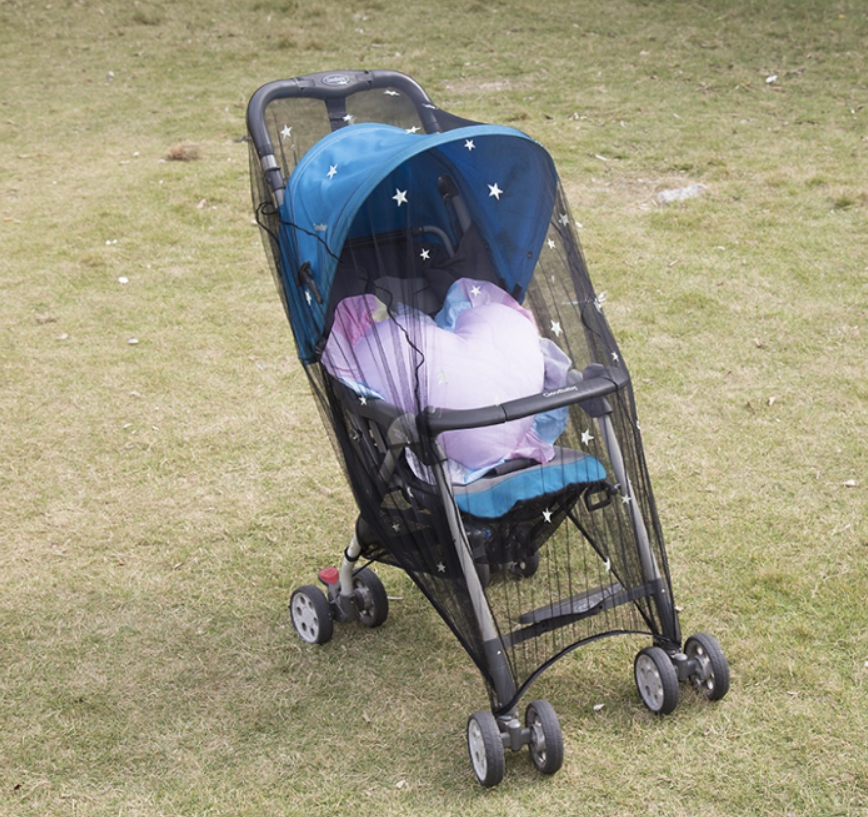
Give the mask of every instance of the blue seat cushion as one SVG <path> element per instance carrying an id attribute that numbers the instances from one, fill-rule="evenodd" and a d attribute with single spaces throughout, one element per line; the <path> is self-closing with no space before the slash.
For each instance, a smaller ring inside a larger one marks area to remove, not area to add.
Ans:
<path id="1" fill-rule="evenodd" d="M 501 517 L 507 513 L 517 504 L 540 496 L 557 492 L 569 486 L 593 483 L 605 480 L 606 474 L 602 464 L 591 455 L 571 449 L 555 447 L 555 456 L 548 463 L 534 463 L 525 468 L 497 476 L 485 476 L 468 485 L 454 485 L 453 490 L 457 506 L 463 512 L 479 518 L 492 519 Z"/>

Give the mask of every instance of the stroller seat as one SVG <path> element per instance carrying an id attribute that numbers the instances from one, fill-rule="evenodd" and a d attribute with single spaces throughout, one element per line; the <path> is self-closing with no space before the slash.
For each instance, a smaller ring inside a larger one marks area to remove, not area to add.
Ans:
<path id="1" fill-rule="evenodd" d="M 499 468 L 467 485 L 452 485 L 457 506 L 463 512 L 482 519 L 497 519 L 503 517 L 519 503 L 562 491 L 570 486 L 585 485 L 602 482 L 606 479 L 606 472 L 602 464 L 591 455 L 571 449 L 555 446 L 553 458 L 544 464 L 526 460 L 518 463 L 518 467 L 505 473 Z"/>

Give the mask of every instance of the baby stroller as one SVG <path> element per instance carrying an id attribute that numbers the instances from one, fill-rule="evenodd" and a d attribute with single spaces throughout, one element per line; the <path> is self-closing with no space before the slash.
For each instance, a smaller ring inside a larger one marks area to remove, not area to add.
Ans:
<path id="1" fill-rule="evenodd" d="M 436 107 L 415 80 L 395 71 L 339 71 L 268 83 L 253 95 L 247 111 L 254 210 L 301 361 L 358 505 L 358 521 L 340 568 L 323 568 L 317 585 L 298 587 L 289 604 L 298 636 L 314 645 L 330 641 L 335 621 L 375 627 L 387 620 L 388 597 L 370 561 L 396 565 L 412 578 L 476 664 L 489 690 L 490 709 L 469 715 L 467 737 L 472 768 L 482 786 L 495 786 L 503 778 L 505 751 L 527 747 L 540 772 L 554 774 L 563 762 L 563 739 L 556 714 L 547 700 L 532 701 L 521 721 L 517 705 L 539 673 L 579 646 L 614 634 L 650 634 L 652 643 L 637 654 L 633 671 L 641 699 L 653 713 L 670 713 L 679 701 L 679 682 L 691 682 L 708 700 L 722 699 L 729 687 L 729 669 L 717 640 L 702 632 L 682 642 L 663 539 L 643 453 L 630 376 L 603 313 L 603 299 L 594 292 L 552 158 L 539 144 L 515 129 L 470 122 Z"/>

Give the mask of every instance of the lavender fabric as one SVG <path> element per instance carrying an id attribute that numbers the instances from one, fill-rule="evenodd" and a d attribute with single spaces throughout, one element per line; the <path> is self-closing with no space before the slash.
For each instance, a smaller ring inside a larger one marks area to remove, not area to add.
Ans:
<path id="1" fill-rule="evenodd" d="M 430 405 L 452 409 L 471 409 L 504 402 L 563 386 L 570 366 L 569 358 L 551 341 L 541 338 L 532 315 L 500 288 L 491 283 L 464 278 L 451 285 L 441 310 L 434 318 L 401 303 L 388 309 L 374 295 L 361 295 L 343 299 L 336 308 L 333 327 L 321 360 L 329 372 L 364 395 L 377 396 L 413 414 Z M 490 427 L 446 432 L 440 438 L 449 459 L 449 475 L 456 484 L 467 484 L 506 459 L 525 457 L 542 463 L 553 457 L 553 443 L 566 426 L 566 409 Z"/>

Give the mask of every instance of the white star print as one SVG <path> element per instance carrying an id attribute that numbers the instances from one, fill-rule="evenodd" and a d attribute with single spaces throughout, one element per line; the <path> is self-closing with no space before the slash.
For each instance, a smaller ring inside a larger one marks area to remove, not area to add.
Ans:
<path id="1" fill-rule="evenodd" d="M 354 124 L 356 117 L 350 114 L 348 114 L 343 117 L 343 121 L 349 124 Z"/>
<path id="2" fill-rule="evenodd" d="M 632 497 L 628 495 L 622 495 L 621 500 L 622 504 L 626 505 L 630 503 L 632 501 Z"/>
<path id="3" fill-rule="evenodd" d="M 562 214 L 559 215 L 559 220 L 562 225 L 565 226 L 569 223 L 569 219 L 568 215 L 562 213 Z"/>
<path id="4" fill-rule="evenodd" d="M 558 338 L 563 331 L 559 322 L 552 320 L 551 323 L 551 330 Z"/>
<path id="5" fill-rule="evenodd" d="M 475 145 L 473 140 L 469 139 L 465 141 L 464 147 L 469 151 L 471 151 L 475 149 Z"/>
<path id="6" fill-rule="evenodd" d="M 415 134 L 420 130 L 417 126 L 413 126 L 405 131 L 406 133 L 411 134 Z"/>
<path id="7" fill-rule="evenodd" d="M 583 446 L 589 446 L 590 442 L 595 439 L 589 429 L 584 431 L 581 437 L 581 441 Z"/>
<path id="8" fill-rule="evenodd" d="M 396 195 L 391 198 L 396 201 L 399 208 L 403 203 L 407 203 L 408 200 L 406 195 L 407 191 L 402 191 L 396 188 Z"/>
<path id="9" fill-rule="evenodd" d="M 620 358 L 617 352 L 612 352 L 611 354 L 613 362 L 619 362 Z"/>
<path id="10" fill-rule="evenodd" d="M 312 296 L 310 292 L 309 291 L 305 291 L 305 297 L 308 304 L 309 305 L 313 304 L 312 303 Z"/>
<path id="11" fill-rule="evenodd" d="M 399 92 L 396 91 L 391 89 L 388 89 L 384 91 L 384 95 L 392 96 L 395 97 L 400 96 Z"/>
<path id="12" fill-rule="evenodd" d="M 283 129 L 282 129 L 280 133 L 283 138 L 284 139 L 288 138 L 291 134 L 292 128 L 288 126 L 285 125 Z"/>
<path id="13" fill-rule="evenodd" d="M 400 531 L 400 525 L 398 522 L 394 522 L 392 526 L 393 531 L 397 532 Z"/>
<path id="14" fill-rule="evenodd" d="M 495 197 L 498 202 L 500 197 L 504 191 L 500 189 L 497 183 L 493 185 L 488 185 L 490 192 L 489 197 Z"/>
<path id="15" fill-rule="evenodd" d="M 430 258 L 430 251 L 427 249 L 423 249 L 420 254 L 421 259 L 424 260 L 429 260 Z"/>
<path id="16" fill-rule="evenodd" d="M 542 513 L 543 518 L 546 523 L 551 523 L 552 513 L 547 507 Z"/>
<path id="17" fill-rule="evenodd" d="M 330 165 L 330 168 L 328 172 L 327 177 L 330 179 L 334 177 L 337 173 L 337 165 Z"/>
<path id="18" fill-rule="evenodd" d="M 364 395 L 360 395 L 359 398 L 360 405 L 365 406 L 367 405 L 367 399 Z"/>
<path id="19" fill-rule="evenodd" d="M 446 573 L 446 565 L 441 562 L 436 566 L 439 573 Z"/>
<path id="20" fill-rule="evenodd" d="M 480 295 L 481 294 L 481 290 L 479 286 L 474 285 L 471 289 L 470 294 L 471 292 L 471 296 L 476 297 Z"/>
<path id="21" fill-rule="evenodd" d="M 548 239 L 547 243 L 550 249 L 555 249 L 556 245 L 553 239 Z"/>

